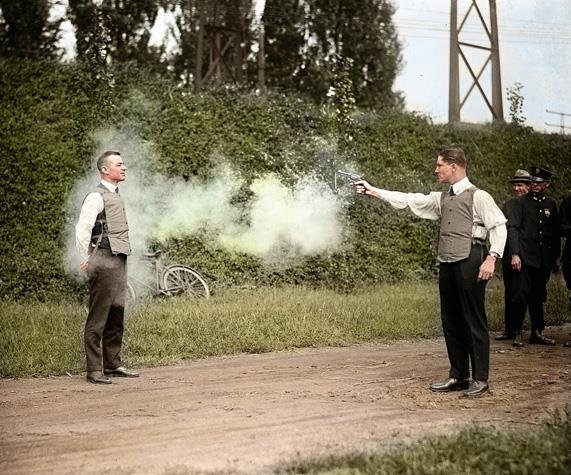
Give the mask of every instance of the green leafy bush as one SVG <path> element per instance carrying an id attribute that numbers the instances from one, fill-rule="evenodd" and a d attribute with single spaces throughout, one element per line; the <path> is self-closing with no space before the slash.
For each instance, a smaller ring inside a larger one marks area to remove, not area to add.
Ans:
<path id="1" fill-rule="evenodd" d="M 463 145 L 471 158 L 470 177 L 480 187 L 490 191 L 499 203 L 507 197 L 507 180 L 515 169 L 538 164 L 555 170 L 559 177 L 555 197 L 560 199 L 571 181 L 571 140 L 561 136 L 535 133 L 526 128 L 512 126 L 461 128 L 433 124 L 424 117 L 398 113 L 356 113 L 351 124 L 351 141 L 340 136 L 334 113 L 290 95 L 240 93 L 226 88 L 195 94 L 139 68 L 124 66 L 113 71 L 113 87 L 90 95 L 86 73 L 78 65 L 43 62 L 15 62 L 2 60 L 0 64 L 0 118 L 3 128 L 0 138 L 1 177 L 3 185 L 0 236 L 0 298 L 32 297 L 46 299 L 64 294 L 75 295 L 82 286 L 66 275 L 62 262 L 65 239 L 64 230 L 70 219 L 65 208 L 75 182 L 83 177 L 96 150 L 93 132 L 104 127 L 127 128 L 152 147 L 156 162 L 151 165 L 165 175 L 184 179 L 209 176 L 215 157 L 221 157 L 250 180 L 272 172 L 289 185 L 308 172 L 330 182 L 335 168 L 347 164 L 378 186 L 405 191 L 429 191 L 436 188 L 432 174 L 436 149 L 454 143 Z M 346 215 L 347 233 L 343 250 L 333 254 L 307 258 L 288 266 L 266 266 L 254 257 L 223 251 L 198 235 L 161 244 L 170 259 L 191 265 L 205 273 L 215 290 L 239 286 L 247 287 L 288 283 L 346 290 L 381 282 L 430 278 L 435 274 L 434 244 L 437 229 L 436 224 L 411 217 L 407 211 L 397 211 L 380 202 L 356 197 L 349 202 Z M 236 200 L 247 200 L 249 190 L 242 190 Z"/>

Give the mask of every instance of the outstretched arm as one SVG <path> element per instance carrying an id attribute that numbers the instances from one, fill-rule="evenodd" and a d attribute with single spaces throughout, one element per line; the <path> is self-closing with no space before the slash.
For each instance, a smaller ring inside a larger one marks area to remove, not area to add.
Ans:
<path id="1" fill-rule="evenodd" d="M 406 193 L 395 191 L 391 191 L 374 187 L 367 182 L 363 180 L 354 183 L 355 189 L 357 193 L 371 196 L 382 200 L 388 203 L 393 207 L 397 209 L 403 209 L 409 207 L 414 214 L 422 218 L 435 220 L 440 218 L 440 192 L 432 192 L 427 195 L 419 193 Z"/>

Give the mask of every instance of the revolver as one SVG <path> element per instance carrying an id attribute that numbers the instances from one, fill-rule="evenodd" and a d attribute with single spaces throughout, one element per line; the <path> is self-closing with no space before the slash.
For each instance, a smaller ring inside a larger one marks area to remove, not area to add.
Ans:
<path id="1" fill-rule="evenodd" d="M 352 185 L 357 182 L 363 180 L 363 179 L 360 175 L 350 172 L 340 170 L 336 170 L 334 177 L 334 192 L 337 193 L 338 191 L 338 176 L 344 181 Z"/>

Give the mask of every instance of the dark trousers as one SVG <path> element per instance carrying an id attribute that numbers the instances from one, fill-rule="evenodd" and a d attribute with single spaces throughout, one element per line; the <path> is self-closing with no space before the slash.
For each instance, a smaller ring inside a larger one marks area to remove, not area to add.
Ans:
<path id="1" fill-rule="evenodd" d="M 516 330 L 516 325 L 514 325 L 514 319 L 516 316 L 514 313 L 514 303 L 512 300 L 512 287 L 514 283 L 513 274 L 513 270 L 511 267 L 511 261 L 509 262 L 508 256 L 504 256 L 504 260 L 502 262 L 502 269 L 504 289 L 504 331 L 507 336 L 513 337 Z"/>
<path id="2" fill-rule="evenodd" d="M 502 263 L 504 290 L 504 309 L 505 331 L 506 335 L 512 337 L 521 332 L 525 315 L 527 308 L 527 304 L 518 299 L 518 295 L 520 295 L 523 282 L 521 272 L 514 270 L 511 266 L 511 261 L 510 257 L 506 255 Z"/>
<path id="3" fill-rule="evenodd" d="M 547 285 L 552 271 L 552 267 L 543 267 L 537 268 L 525 265 L 522 265 L 520 276 L 522 282 L 518 292 L 513 298 L 519 305 L 519 312 L 517 319 L 520 329 L 525 315 L 525 305 L 529 306 L 529 311 L 531 323 L 531 332 L 537 331 L 542 332 L 545 326 L 544 321 L 544 312 L 543 305 L 547 298 Z"/>
<path id="4" fill-rule="evenodd" d="M 101 371 L 103 367 L 109 369 L 113 369 L 121 365 L 120 353 L 121 349 L 123 334 L 124 308 L 127 272 L 126 271 L 126 255 L 113 255 L 109 249 L 99 249 L 91 256 L 88 269 L 89 287 L 89 311 L 85 327 L 84 338 L 86 357 L 86 371 Z"/>
<path id="5" fill-rule="evenodd" d="M 442 324 L 450 365 L 449 377 L 462 379 L 469 378 L 471 363 L 473 379 L 487 381 L 489 372 L 489 337 L 485 307 L 485 281 L 477 281 L 480 266 L 484 259 L 486 254 L 484 246 L 477 244 L 472 246 L 469 257 L 461 261 L 453 263 L 440 263 L 439 282 Z"/>

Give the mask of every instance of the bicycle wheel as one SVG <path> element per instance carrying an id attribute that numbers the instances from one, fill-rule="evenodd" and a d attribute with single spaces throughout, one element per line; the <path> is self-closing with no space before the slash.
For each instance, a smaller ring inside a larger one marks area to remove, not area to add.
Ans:
<path id="1" fill-rule="evenodd" d="M 208 286 L 205 279 L 195 270 L 187 266 L 174 264 L 166 267 L 162 275 L 162 286 L 165 293 L 170 296 L 179 295 L 187 295 L 199 298 L 208 298 L 210 294 Z"/>

